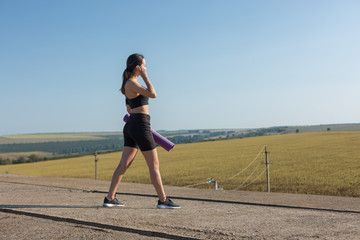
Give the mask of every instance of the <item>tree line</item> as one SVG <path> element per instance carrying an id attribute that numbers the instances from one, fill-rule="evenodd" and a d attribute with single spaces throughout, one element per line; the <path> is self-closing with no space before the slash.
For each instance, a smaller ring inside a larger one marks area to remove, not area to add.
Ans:
<path id="1" fill-rule="evenodd" d="M 51 157 L 39 157 L 33 154 L 27 157 L 21 156 L 14 160 L 0 158 L 0 165 L 15 164 L 26 163 L 58 159 L 60 158 L 90 154 L 94 153 L 96 151 L 100 152 L 103 151 L 109 152 L 110 151 L 119 151 L 123 149 L 123 140 L 122 135 L 117 135 L 115 136 L 108 136 L 107 138 L 99 140 L 85 140 L 75 141 L 53 142 L 32 143 L 4 144 L 0 144 L 0 153 L 19 152 L 35 152 L 33 151 L 49 152 L 54 155 Z M 181 135 L 176 135 L 172 137 L 168 137 L 169 140 L 176 144 L 197 142 L 206 141 L 213 141 L 221 139 L 240 138 L 259 136 L 273 133 L 277 134 L 286 132 L 284 127 L 274 127 L 272 128 L 266 128 L 250 130 L 246 132 L 232 131 L 195 130 L 181 131 Z"/>

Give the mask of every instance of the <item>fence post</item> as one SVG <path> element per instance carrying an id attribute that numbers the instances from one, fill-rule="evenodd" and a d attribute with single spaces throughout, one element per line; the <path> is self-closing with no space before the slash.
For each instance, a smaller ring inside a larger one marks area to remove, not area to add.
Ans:
<path id="1" fill-rule="evenodd" d="M 96 150 L 94 154 L 95 156 L 95 179 L 96 181 L 98 177 L 97 176 L 97 164 L 98 160 L 97 156 L 97 152 Z"/>
<path id="2" fill-rule="evenodd" d="M 267 192 L 270 192 L 270 183 L 269 168 L 269 163 L 270 165 L 268 154 L 269 156 L 270 152 L 267 152 L 267 149 L 265 144 L 265 159 L 266 169 L 267 185 Z"/>

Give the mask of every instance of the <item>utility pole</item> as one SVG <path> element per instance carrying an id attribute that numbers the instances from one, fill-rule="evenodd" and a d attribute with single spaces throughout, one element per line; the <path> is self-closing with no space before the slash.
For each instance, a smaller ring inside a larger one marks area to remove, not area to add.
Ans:
<path id="1" fill-rule="evenodd" d="M 215 180 L 213 181 L 214 185 L 214 189 L 217 190 L 218 190 L 218 182 Z"/>
<path id="2" fill-rule="evenodd" d="M 95 158 L 95 180 L 97 180 L 97 164 L 98 160 L 97 156 L 97 152 L 96 150 L 94 154 Z"/>
<path id="3" fill-rule="evenodd" d="M 266 144 L 265 146 L 265 159 L 266 169 L 267 185 L 267 192 L 270 192 L 270 183 L 269 168 L 269 164 L 271 164 L 270 160 L 269 162 L 269 157 L 267 156 L 271 153 L 267 151 Z"/>

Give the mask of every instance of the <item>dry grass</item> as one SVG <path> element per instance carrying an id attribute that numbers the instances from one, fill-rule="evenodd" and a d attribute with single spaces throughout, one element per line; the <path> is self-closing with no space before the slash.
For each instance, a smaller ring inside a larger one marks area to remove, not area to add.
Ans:
<path id="1" fill-rule="evenodd" d="M 42 152 L 37 151 L 33 152 L 18 152 L 4 153 L 0 153 L 0 158 L 4 159 L 8 159 L 13 160 L 20 158 L 18 157 L 22 157 L 26 158 L 30 156 L 31 155 L 36 155 L 36 156 L 41 158 L 46 157 L 50 157 L 54 154 L 47 152 Z"/>
<path id="2" fill-rule="evenodd" d="M 176 145 L 174 149 L 169 153 L 158 147 L 158 151 L 161 165 L 161 173 L 165 185 L 184 186 L 199 183 L 206 182 L 208 178 L 212 177 L 219 181 L 226 180 L 246 168 L 254 159 L 266 143 L 273 164 L 270 167 L 271 191 L 279 192 L 332 195 L 360 197 L 360 132 L 353 132 L 326 132 L 291 134 L 219 141 Z M 40 176 L 94 178 L 94 156 L 83 156 L 75 158 L 17 165 L 0 166 L 0 172 L 8 171 L 17 174 Z M 257 177 L 266 167 L 259 162 L 264 160 L 264 155 L 261 156 L 245 171 L 238 176 L 228 181 L 219 183 L 225 189 L 233 189 L 243 184 L 246 185 Z M 134 162 L 125 175 L 123 181 L 141 183 L 150 183 L 148 171 L 144 158 L 139 152 Z M 98 170 L 99 179 L 110 180 L 113 173 L 121 157 L 121 152 L 99 155 Z M 257 181 L 241 190 L 266 191 L 266 178 L 264 173 Z M 211 188 L 207 183 L 196 187 Z"/>
<path id="3" fill-rule="evenodd" d="M 107 133 L 76 133 L 72 134 L 60 133 L 59 134 L 55 133 L 53 134 L 33 134 L 15 135 L 11 135 L 1 136 L 0 139 L 0 144 L 26 143 L 52 142 L 74 141 L 87 140 L 99 140 L 104 139 L 103 136 L 106 135 L 111 135 L 114 133 L 105 134 Z"/>

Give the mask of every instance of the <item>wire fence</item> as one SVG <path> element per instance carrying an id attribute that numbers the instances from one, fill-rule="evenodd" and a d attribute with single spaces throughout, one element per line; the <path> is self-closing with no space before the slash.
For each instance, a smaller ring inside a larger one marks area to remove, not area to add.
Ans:
<path id="1" fill-rule="evenodd" d="M 248 181 L 254 174 L 260 165 L 260 160 L 252 172 L 242 183 L 232 190 L 239 190 L 239 189 L 247 187 L 254 183 L 257 180 L 265 173 L 266 169 L 261 172 L 255 179 L 248 183 L 247 184 Z M 264 145 L 254 159 L 250 162 L 248 166 L 243 169 L 232 176 L 224 180 L 218 181 L 216 182 L 219 183 L 223 183 L 227 181 L 231 180 L 240 175 L 252 166 L 263 152 L 263 151 L 265 147 Z M 203 181 L 205 182 L 196 183 L 196 184 L 187 185 L 184 187 L 191 187 L 198 186 L 211 183 L 211 181 Z"/>

